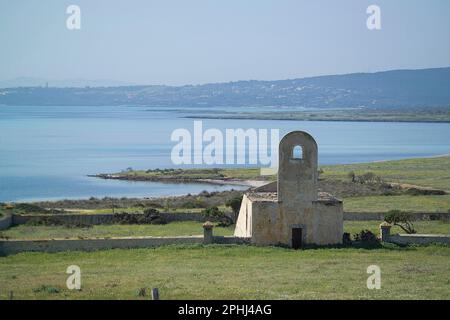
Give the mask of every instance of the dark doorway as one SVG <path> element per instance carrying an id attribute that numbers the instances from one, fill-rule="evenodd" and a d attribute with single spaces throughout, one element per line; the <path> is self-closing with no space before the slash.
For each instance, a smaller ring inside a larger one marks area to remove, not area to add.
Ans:
<path id="1" fill-rule="evenodd" d="M 292 248 L 295 249 L 300 249 L 302 246 L 302 228 L 292 228 Z"/>

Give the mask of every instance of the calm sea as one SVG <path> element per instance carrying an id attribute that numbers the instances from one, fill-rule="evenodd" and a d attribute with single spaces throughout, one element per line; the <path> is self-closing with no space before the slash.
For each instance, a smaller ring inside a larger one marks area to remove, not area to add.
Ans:
<path id="1" fill-rule="evenodd" d="M 145 197 L 175 195 L 199 192 L 203 190 L 223 190 L 238 187 L 201 184 L 172 184 L 152 182 L 133 182 L 104 180 L 86 177 L 88 174 L 115 172 L 131 167 L 135 169 L 162 168 L 174 167 L 170 158 L 171 150 L 175 143 L 170 140 L 172 131 L 178 128 L 193 130 L 193 119 L 183 118 L 184 114 L 175 110 L 154 110 L 150 107 L 38 107 L 34 106 L 18 107 L 0 106 L 0 201 L 13 201 L 114 196 L 115 197 L 128 196 Z M 319 163 L 324 164 L 338 164 L 450 154 L 450 123 L 317 122 L 248 120 L 203 120 L 204 129 L 216 128 L 224 132 L 227 128 L 279 129 L 281 135 L 293 130 L 306 130 L 315 137 L 319 146 Z M 196 111 L 186 108 L 190 115 Z"/>

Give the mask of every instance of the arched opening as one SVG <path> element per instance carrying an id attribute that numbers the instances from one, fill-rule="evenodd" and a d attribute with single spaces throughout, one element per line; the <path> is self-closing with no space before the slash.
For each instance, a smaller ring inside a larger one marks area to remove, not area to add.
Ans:
<path id="1" fill-rule="evenodd" d="M 295 145 L 292 151 L 292 159 L 303 159 L 303 147 L 299 145 L 296 146 Z"/>

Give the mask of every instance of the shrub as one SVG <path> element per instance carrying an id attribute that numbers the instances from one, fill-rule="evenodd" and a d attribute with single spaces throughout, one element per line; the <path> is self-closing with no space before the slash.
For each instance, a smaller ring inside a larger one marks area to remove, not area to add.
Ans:
<path id="1" fill-rule="evenodd" d="M 52 293 L 59 293 L 60 291 L 60 289 L 59 288 L 47 285 L 42 285 L 38 287 L 33 289 L 33 292 L 38 293 L 42 292 L 54 294 Z"/>
<path id="2" fill-rule="evenodd" d="M 218 226 L 223 227 L 227 227 L 233 224 L 233 220 L 229 217 L 216 206 L 206 208 L 201 212 L 207 217 L 213 218 L 214 220 L 218 221 Z"/>
<path id="3" fill-rule="evenodd" d="M 231 199 L 226 202 L 226 206 L 231 208 L 233 212 L 234 217 L 234 221 L 237 221 L 238 216 L 240 209 L 242 201 L 242 196 L 240 197 L 235 197 Z"/>
<path id="4" fill-rule="evenodd" d="M 358 233 L 354 235 L 354 240 L 357 241 L 369 243 L 373 243 L 378 242 L 376 235 L 369 230 L 363 230 Z"/>
<path id="5" fill-rule="evenodd" d="M 412 234 L 416 233 L 416 230 L 415 230 L 412 222 L 413 218 L 411 214 L 407 212 L 405 212 L 398 210 L 390 210 L 385 216 L 385 221 L 389 223 L 399 227 L 403 230 L 408 234 Z"/>

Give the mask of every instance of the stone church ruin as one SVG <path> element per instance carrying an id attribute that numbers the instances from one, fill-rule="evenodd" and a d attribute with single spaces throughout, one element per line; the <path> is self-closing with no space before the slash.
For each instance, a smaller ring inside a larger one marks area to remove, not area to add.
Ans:
<path id="1" fill-rule="evenodd" d="M 343 229 L 343 202 L 327 193 L 318 192 L 318 149 L 317 144 L 313 137 L 304 131 L 293 131 L 283 137 L 279 146 L 279 158 L 278 181 L 248 191 L 244 195 L 234 233 L 235 237 L 250 237 L 252 243 L 259 245 L 285 245 L 295 248 L 300 248 L 305 245 L 329 245 L 342 243 Z"/>

